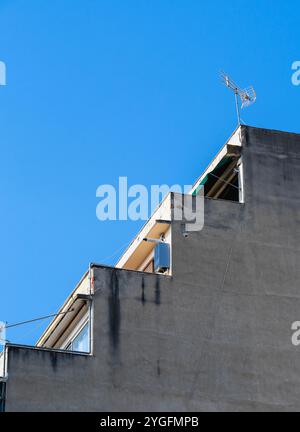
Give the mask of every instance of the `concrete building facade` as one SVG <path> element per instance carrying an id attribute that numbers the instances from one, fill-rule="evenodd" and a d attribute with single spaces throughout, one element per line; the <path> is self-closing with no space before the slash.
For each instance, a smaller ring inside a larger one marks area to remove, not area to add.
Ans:
<path id="1" fill-rule="evenodd" d="M 174 220 L 174 209 L 179 202 L 177 194 L 170 194 L 133 242 L 114 268 L 92 264 L 35 347 L 7 344 L 1 359 L 0 406 L 7 411 L 294 411 L 300 410 L 300 348 L 292 344 L 291 323 L 300 320 L 300 192 L 300 135 L 242 126 L 233 135 L 195 185 L 191 193 L 195 197 L 202 186 L 205 191 L 204 204 L 204 226 L 202 230 L 185 235 L 182 222 Z M 163 234 L 170 246 L 171 260 L 169 271 L 156 274 L 152 264 L 154 246 L 142 240 L 146 237 L 158 238 Z M 89 336 L 88 348 L 81 352 L 73 349 L 82 346 L 82 340 L 75 337 L 84 330 Z"/>

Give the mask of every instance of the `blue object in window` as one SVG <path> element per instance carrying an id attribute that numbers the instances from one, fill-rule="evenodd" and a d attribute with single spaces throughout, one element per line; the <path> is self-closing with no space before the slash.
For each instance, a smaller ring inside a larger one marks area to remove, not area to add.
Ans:
<path id="1" fill-rule="evenodd" d="M 170 247 L 168 243 L 160 242 L 155 246 L 154 253 L 154 268 L 155 272 L 163 273 L 169 269 L 170 267 Z"/>

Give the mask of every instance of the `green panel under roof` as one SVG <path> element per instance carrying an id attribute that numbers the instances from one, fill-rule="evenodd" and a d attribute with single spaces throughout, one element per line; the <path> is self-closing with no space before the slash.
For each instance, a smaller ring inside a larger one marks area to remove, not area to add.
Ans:
<path id="1" fill-rule="evenodd" d="M 209 177 L 209 173 L 210 174 L 209 172 L 202 180 L 198 186 L 193 192 L 192 195 L 195 196 L 198 194 L 202 187 L 203 186 L 205 185 Z M 214 169 L 210 172 L 213 173 L 224 165 L 230 160 L 231 160 L 231 157 L 225 156 Z"/>

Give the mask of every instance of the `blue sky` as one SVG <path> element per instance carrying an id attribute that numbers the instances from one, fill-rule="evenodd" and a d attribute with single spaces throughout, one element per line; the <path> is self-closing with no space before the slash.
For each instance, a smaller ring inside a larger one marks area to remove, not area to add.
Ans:
<path id="1" fill-rule="evenodd" d="M 95 195 L 97 185 L 117 183 L 119 176 L 128 176 L 128 184 L 191 184 L 203 170 L 236 126 L 233 100 L 228 90 L 218 82 L 219 69 L 227 70 L 241 86 L 254 85 L 258 95 L 257 103 L 242 113 L 246 123 L 255 126 L 300 132 L 299 119 L 300 88 L 291 84 L 291 64 L 300 59 L 300 1 L 257 0 L 253 1 L 236 0 L 203 2 L 192 0 L 129 1 L 75 0 L 0 0 L 0 59 L 7 65 L 7 86 L 0 88 L 0 142 L 1 156 L 0 185 L 1 201 L 0 224 L 0 319 L 11 323 L 55 312 L 79 280 L 90 262 L 114 263 L 117 257 L 105 260 L 135 235 L 143 222 L 99 222 L 94 214 L 98 201 Z M 46 322 L 11 330 L 7 336 L 12 342 L 33 344 Z"/>

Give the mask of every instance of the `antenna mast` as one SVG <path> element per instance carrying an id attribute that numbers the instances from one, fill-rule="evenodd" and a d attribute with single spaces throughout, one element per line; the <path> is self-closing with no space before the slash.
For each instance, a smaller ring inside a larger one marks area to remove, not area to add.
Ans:
<path id="1" fill-rule="evenodd" d="M 242 125 L 241 124 L 241 116 L 239 102 L 239 98 L 241 102 L 241 109 L 242 109 L 251 105 L 256 102 L 256 93 L 253 87 L 251 86 L 245 89 L 241 89 L 226 73 L 222 71 L 220 75 L 222 81 L 226 86 L 226 87 L 230 89 L 234 92 L 235 98 L 235 103 L 238 122 L 238 126 Z"/>

